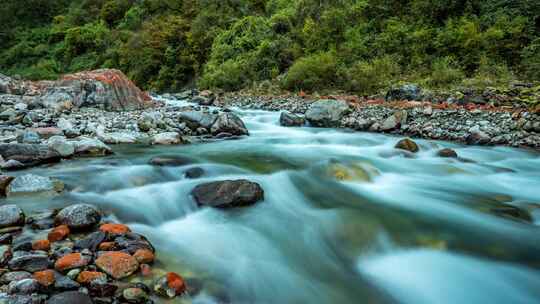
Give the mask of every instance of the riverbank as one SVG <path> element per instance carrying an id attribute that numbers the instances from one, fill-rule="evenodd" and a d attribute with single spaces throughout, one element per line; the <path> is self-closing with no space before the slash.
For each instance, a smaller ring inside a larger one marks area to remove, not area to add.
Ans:
<path id="1" fill-rule="evenodd" d="M 429 102 L 370 100 L 355 98 L 350 98 L 347 102 L 347 109 L 330 115 L 337 115 L 335 122 L 321 126 L 352 129 L 358 131 L 364 131 L 393 134 L 420 138 L 451 141 L 473 145 L 501 145 L 526 148 L 540 149 L 540 114 L 531 112 L 526 108 L 516 108 L 488 105 L 433 103 Z M 309 124 L 311 119 L 306 114 L 319 99 L 296 97 L 275 97 L 255 96 L 231 94 L 220 98 L 217 104 L 221 106 L 236 107 L 274 111 L 285 111 L 304 116 Z M 323 106 L 318 111 L 333 112 Z"/>

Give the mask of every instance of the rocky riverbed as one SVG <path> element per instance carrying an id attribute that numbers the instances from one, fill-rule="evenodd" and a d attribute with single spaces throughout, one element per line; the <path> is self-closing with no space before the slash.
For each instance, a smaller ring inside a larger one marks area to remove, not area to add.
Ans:
<path id="1" fill-rule="evenodd" d="M 530 111 L 526 108 L 510 108 L 478 105 L 473 103 L 461 104 L 434 103 L 425 101 L 367 100 L 363 99 L 341 100 L 331 99 L 325 100 L 296 97 L 273 97 L 229 95 L 218 100 L 219 105 L 284 112 L 281 119 L 282 125 L 295 126 L 309 125 L 319 127 L 347 128 L 352 130 L 394 134 L 430 139 L 454 141 L 474 145 L 504 145 L 517 147 L 540 148 L 540 114 Z"/>

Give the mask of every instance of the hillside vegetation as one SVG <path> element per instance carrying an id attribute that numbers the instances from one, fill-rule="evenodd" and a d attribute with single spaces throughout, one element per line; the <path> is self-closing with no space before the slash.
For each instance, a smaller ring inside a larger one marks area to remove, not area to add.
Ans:
<path id="1" fill-rule="evenodd" d="M 4 0 L 0 8 L 0 72 L 35 79 L 55 78 L 60 74 L 104 67 L 121 69 L 142 88 L 163 91 L 175 91 L 187 86 L 194 86 L 232 91 L 248 88 L 276 88 L 280 90 L 331 91 L 345 91 L 369 95 L 397 81 L 415 81 L 432 88 L 444 88 L 454 86 L 493 86 L 517 79 L 529 81 L 540 80 L 540 1 L 532 0 L 247 0 Z"/>

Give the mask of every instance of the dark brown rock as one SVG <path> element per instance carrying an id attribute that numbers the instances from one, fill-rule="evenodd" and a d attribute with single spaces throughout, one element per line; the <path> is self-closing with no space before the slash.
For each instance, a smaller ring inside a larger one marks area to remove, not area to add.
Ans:
<path id="1" fill-rule="evenodd" d="M 212 182 L 199 185 L 194 188 L 191 193 L 199 205 L 204 206 L 208 206 L 220 208 L 241 207 L 255 204 L 257 202 L 264 199 L 264 192 L 262 188 L 259 184 L 246 180 L 226 180 L 222 181 Z"/>

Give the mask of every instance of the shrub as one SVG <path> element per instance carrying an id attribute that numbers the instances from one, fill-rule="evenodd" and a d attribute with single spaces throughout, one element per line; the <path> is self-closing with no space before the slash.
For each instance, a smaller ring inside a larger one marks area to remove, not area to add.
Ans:
<path id="1" fill-rule="evenodd" d="M 464 73 L 458 68 L 453 60 L 449 57 L 437 58 L 432 64 L 431 69 L 431 74 L 428 80 L 428 85 L 435 87 L 447 87 L 455 84 L 460 82 L 464 77 Z"/>
<path id="2" fill-rule="evenodd" d="M 319 53 L 306 57 L 301 58 L 295 62 L 293 66 L 288 71 L 283 81 L 283 88 L 287 89 L 313 91 L 323 89 L 333 88 L 340 83 L 337 79 L 337 75 L 338 65 L 334 52 L 326 52 L 324 53 Z"/>
<path id="3" fill-rule="evenodd" d="M 356 63 L 350 68 L 346 70 L 347 75 L 345 76 L 348 80 L 346 89 L 353 92 L 364 95 L 375 94 L 380 90 L 385 88 L 399 77 L 400 73 L 400 68 L 394 58 L 389 56 L 383 57 L 368 61 L 360 61 Z"/>

